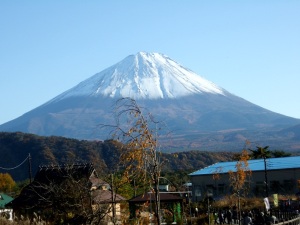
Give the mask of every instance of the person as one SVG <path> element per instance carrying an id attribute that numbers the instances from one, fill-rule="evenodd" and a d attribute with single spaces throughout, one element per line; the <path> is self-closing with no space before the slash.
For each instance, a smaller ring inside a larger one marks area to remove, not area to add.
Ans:
<path id="1" fill-rule="evenodd" d="M 219 224 L 224 224 L 224 216 L 222 211 L 220 209 L 218 214 Z"/>
<path id="2" fill-rule="evenodd" d="M 248 212 L 248 216 L 252 218 L 250 219 L 253 219 L 253 214 L 251 210 Z"/>
<path id="3" fill-rule="evenodd" d="M 236 209 L 234 209 L 232 213 L 232 217 L 234 224 L 237 224 L 238 220 L 238 214 Z"/>
<path id="4" fill-rule="evenodd" d="M 264 213 L 262 212 L 258 212 L 255 217 L 255 222 L 256 220 L 255 224 L 260 225 L 261 225 L 265 224 Z"/>
<path id="5" fill-rule="evenodd" d="M 268 213 L 267 216 L 267 221 L 266 219 L 268 225 L 269 224 L 274 224 L 278 221 L 276 217 L 276 215 L 275 217 L 272 213 Z"/>
<path id="6" fill-rule="evenodd" d="M 243 225 L 252 225 L 252 218 L 248 215 L 250 214 L 246 213 L 243 219 Z"/>
<path id="7" fill-rule="evenodd" d="M 214 219 L 215 225 L 218 224 L 218 213 L 216 212 L 214 212 Z"/>
<path id="8" fill-rule="evenodd" d="M 232 214 L 230 209 L 226 212 L 226 216 L 227 222 L 228 224 L 232 224 Z"/>

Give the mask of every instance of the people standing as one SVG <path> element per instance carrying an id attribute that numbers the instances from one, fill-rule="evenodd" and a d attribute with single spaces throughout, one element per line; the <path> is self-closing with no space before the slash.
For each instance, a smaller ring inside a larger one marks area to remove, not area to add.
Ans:
<path id="1" fill-rule="evenodd" d="M 232 215 L 233 223 L 236 224 L 239 222 L 237 221 L 238 219 L 238 214 L 236 209 L 233 209 Z"/>
<path id="2" fill-rule="evenodd" d="M 227 221 L 228 224 L 232 224 L 232 214 L 230 209 L 228 209 L 226 213 L 226 217 Z"/>
<path id="3" fill-rule="evenodd" d="M 243 225 L 252 225 L 252 219 L 249 215 L 249 213 L 245 213 L 245 215 L 243 219 Z"/>
<path id="4" fill-rule="evenodd" d="M 218 214 L 219 224 L 224 224 L 224 216 L 222 211 L 220 209 Z"/>
<path id="5" fill-rule="evenodd" d="M 215 225 L 218 224 L 218 213 L 216 212 L 214 212 L 214 221 Z"/>

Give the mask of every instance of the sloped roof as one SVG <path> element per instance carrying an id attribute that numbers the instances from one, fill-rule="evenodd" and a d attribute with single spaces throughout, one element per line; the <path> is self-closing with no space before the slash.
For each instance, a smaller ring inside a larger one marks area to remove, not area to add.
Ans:
<path id="1" fill-rule="evenodd" d="M 110 187 L 109 183 L 106 182 L 96 176 L 93 176 L 89 178 L 90 182 L 92 183 L 92 187 L 96 187 L 97 188 L 102 186 L 106 186 L 108 190 Z"/>
<path id="2" fill-rule="evenodd" d="M 105 203 L 112 203 L 112 192 L 109 190 L 95 190 L 93 191 L 92 192 L 92 198 L 94 203 L 102 204 Z M 125 201 L 126 199 L 120 195 L 114 193 L 114 202 L 118 202 Z"/>
<path id="3" fill-rule="evenodd" d="M 133 198 L 129 200 L 129 202 L 134 203 L 141 202 L 145 202 L 154 201 L 155 197 L 154 193 L 150 192 L 152 193 L 148 192 L 150 193 L 146 193 Z M 172 194 L 167 193 L 163 192 L 165 193 L 159 193 L 160 195 L 160 201 L 163 202 L 170 202 L 183 201 L 183 198 L 179 196 Z"/>
<path id="4" fill-rule="evenodd" d="M 6 207 L 5 205 L 11 202 L 13 199 L 12 197 L 7 195 L 3 193 L 0 193 L 0 208 L 4 208 Z"/>
<path id="5" fill-rule="evenodd" d="M 89 178 L 96 176 L 94 168 L 92 164 L 70 164 L 68 165 L 57 165 L 41 166 L 37 172 L 34 178 L 33 182 L 23 188 L 19 196 L 12 201 L 11 204 L 13 208 L 20 207 L 29 207 L 31 208 L 38 207 L 40 203 L 39 195 L 44 195 L 43 197 L 50 195 L 48 190 L 47 192 L 47 188 L 52 182 L 58 185 L 62 183 L 64 180 L 69 179 L 79 180 L 83 178 L 88 182 L 90 182 L 88 185 L 92 187 L 92 183 Z"/>
<path id="6" fill-rule="evenodd" d="M 71 174 L 74 179 L 78 179 L 84 177 L 85 177 L 89 178 L 95 171 L 95 170 L 92 164 L 70 164 L 66 165 L 56 165 L 40 166 L 34 178 L 34 181 L 41 183 L 47 183 L 54 180 L 58 182 L 59 182 L 59 179 L 64 179 L 69 176 L 70 176 Z"/>
<path id="7" fill-rule="evenodd" d="M 292 169 L 300 168 L 300 156 L 295 156 L 293 157 L 269 158 L 266 159 L 267 169 L 269 171 L 273 170 Z M 227 173 L 230 171 L 236 171 L 236 167 L 237 161 L 233 161 L 231 162 L 219 162 L 189 174 L 190 176 L 205 175 L 209 175 L 215 173 L 220 173 L 218 174 Z M 257 171 L 264 171 L 264 160 L 262 159 L 257 159 L 253 160 L 248 160 L 248 167 L 252 172 Z"/>

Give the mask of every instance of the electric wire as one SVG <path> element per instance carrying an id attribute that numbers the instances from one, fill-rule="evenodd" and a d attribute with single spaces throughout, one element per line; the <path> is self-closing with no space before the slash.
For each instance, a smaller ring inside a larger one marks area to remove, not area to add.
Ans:
<path id="1" fill-rule="evenodd" d="M 28 160 L 29 156 L 25 158 L 25 160 L 18 165 L 14 167 L 10 168 L 0 167 L 0 169 L 5 170 L 12 170 L 17 168 L 24 164 L 27 160 Z"/>

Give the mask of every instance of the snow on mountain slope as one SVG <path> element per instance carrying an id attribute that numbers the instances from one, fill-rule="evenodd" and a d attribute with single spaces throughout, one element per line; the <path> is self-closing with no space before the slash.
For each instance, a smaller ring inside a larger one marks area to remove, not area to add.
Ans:
<path id="1" fill-rule="evenodd" d="M 152 53 L 140 52 L 135 55 L 131 55 L 127 57 L 120 62 L 98 73 L 69 90 L 56 97 L 53 101 L 61 100 L 68 97 L 79 96 L 97 96 L 99 95 L 113 98 L 128 97 L 135 99 L 169 99 L 181 97 L 194 94 L 205 93 L 218 94 L 225 95 L 225 90 L 219 87 L 215 84 L 207 80 L 193 72 L 183 67 L 165 55 L 157 53 Z"/>
<path id="2" fill-rule="evenodd" d="M 114 124 L 114 104 L 122 97 L 133 97 L 141 107 L 151 113 L 156 121 L 161 121 L 166 126 L 167 132 L 173 136 L 172 141 L 165 139 L 165 146 L 182 149 L 192 148 L 232 150 L 244 145 L 244 139 L 257 141 L 263 140 L 266 145 L 275 140 L 282 146 L 282 142 L 287 145 L 300 146 L 298 142 L 290 142 L 289 135 L 280 136 L 275 132 L 299 124 L 299 120 L 281 115 L 258 106 L 232 94 L 184 67 L 162 54 L 140 52 L 135 55 L 128 56 L 120 62 L 87 79 L 42 105 L 7 123 L 0 125 L 0 131 L 11 132 L 18 131 L 46 136 L 54 135 L 80 139 L 97 140 L 111 139 L 111 131 L 99 128 L 99 124 Z M 202 139 L 205 133 L 208 139 Z"/>

